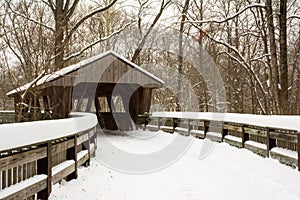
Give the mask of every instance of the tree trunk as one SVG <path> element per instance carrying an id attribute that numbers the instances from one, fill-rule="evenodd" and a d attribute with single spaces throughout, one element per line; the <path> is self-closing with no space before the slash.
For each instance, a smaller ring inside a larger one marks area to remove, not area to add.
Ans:
<path id="1" fill-rule="evenodd" d="M 277 56 L 277 52 L 275 36 L 275 32 L 273 16 L 272 0 L 266 0 L 266 8 L 267 22 L 269 37 L 269 45 L 271 57 L 271 68 L 273 77 L 270 77 L 270 79 L 274 86 L 274 91 L 272 92 L 276 94 L 276 101 L 279 107 L 279 111 L 281 107 L 281 106 L 279 102 L 280 93 L 279 80 L 279 74 Z"/>
<path id="2" fill-rule="evenodd" d="M 280 31 L 280 86 L 279 101 L 281 110 L 281 114 L 289 114 L 289 110 L 288 91 L 288 73 L 287 52 L 287 29 L 286 25 L 287 11 L 287 0 L 280 0 L 280 15 L 279 19 Z"/>
<path id="3" fill-rule="evenodd" d="M 55 49 L 54 53 L 55 53 L 54 67 L 54 71 L 58 71 L 57 70 L 62 68 L 63 66 L 64 48 L 63 42 L 64 38 L 65 28 L 64 17 L 66 17 L 64 13 L 63 6 L 63 1 L 59 0 L 57 0 L 56 3 L 56 9 L 54 13 L 55 19 L 55 35 L 54 33 L 55 39 Z"/>
<path id="4" fill-rule="evenodd" d="M 181 20 L 179 36 L 178 41 L 179 41 L 178 46 L 179 44 L 178 57 L 178 76 L 177 93 L 179 100 L 179 101 L 176 102 L 176 111 L 180 111 L 180 100 L 182 100 L 183 98 L 182 84 L 183 68 L 183 40 L 184 28 L 184 24 L 186 19 L 186 15 L 188 10 L 190 0 L 186 0 L 183 7 Z"/>

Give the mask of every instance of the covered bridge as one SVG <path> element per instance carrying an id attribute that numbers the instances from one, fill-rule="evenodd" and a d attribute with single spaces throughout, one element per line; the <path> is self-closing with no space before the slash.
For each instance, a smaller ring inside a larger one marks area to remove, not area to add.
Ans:
<path id="1" fill-rule="evenodd" d="M 164 83 L 163 81 L 113 51 L 108 51 L 57 71 L 57 72 L 39 77 L 35 80 L 8 93 L 7 95 L 14 98 L 15 104 L 15 110 L 20 121 L 26 121 L 34 119 L 49 119 L 66 118 L 71 111 L 76 111 L 93 112 L 97 114 L 98 120 L 102 128 L 112 130 L 128 130 L 134 128 L 134 124 L 138 123 L 138 115 L 149 112 L 151 101 L 152 89 L 161 87 Z"/>

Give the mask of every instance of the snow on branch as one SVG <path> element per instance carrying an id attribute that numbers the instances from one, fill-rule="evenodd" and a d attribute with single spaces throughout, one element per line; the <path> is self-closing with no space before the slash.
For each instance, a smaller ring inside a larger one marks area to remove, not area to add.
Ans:
<path id="1" fill-rule="evenodd" d="M 292 15 L 287 18 L 288 19 L 292 19 L 297 18 L 295 19 L 300 19 L 300 15 Z"/>
<path id="2" fill-rule="evenodd" d="M 23 100 L 28 92 L 45 74 L 45 72 L 44 70 L 41 74 L 30 83 L 29 84 L 27 87 L 25 91 L 21 96 L 22 100 Z"/>
<path id="3" fill-rule="evenodd" d="M 253 70 L 250 66 L 246 66 L 246 68 L 244 64 L 247 64 L 243 62 L 242 62 L 237 58 L 228 52 L 223 52 L 227 55 L 232 59 L 234 60 L 246 69 L 246 71 L 250 74 L 252 74 L 256 81 L 257 82 L 258 82 L 260 88 L 264 93 L 265 95 L 266 93 L 266 91 L 265 91 L 261 82 L 255 74 Z M 258 95 L 256 95 L 256 98 L 259 105 L 261 109 L 264 114 L 268 114 L 267 113 Z M 254 86 L 255 93 L 257 93 L 257 90 Z"/>
<path id="4" fill-rule="evenodd" d="M 79 51 L 75 53 L 68 56 L 69 57 L 64 58 L 64 61 L 67 61 L 82 54 L 84 51 L 99 43 L 100 42 L 102 42 L 109 39 L 118 34 L 124 30 L 130 25 L 131 25 L 131 23 L 127 23 L 125 26 L 118 30 L 114 32 L 108 36 L 101 38 L 91 43 L 84 47 Z"/>
<path id="5" fill-rule="evenodd" d="M 264 88 L 262 82 L 261 82 L 251 66 L 248 63 L 244 57 L 238 50 L 238 49 L 231 45 L 226 42 L 219 40 L 216 39 L 212 37 L 208 34 L 206 36 L 211 40 L 215 42 L 216 43 L 223 45 L 228 48 L 238 56 L 238 58 L 227 52 L 225 52 L 225 53 L 247 70 L 248 73 L 253 76 L 253 77 L 258 84 L 259 87 L 263 93 L 263 94 L 267 94 L 267 93 Z M 262 108 L 262 104 L 261 107 L 264 112 L 263 106 Z M 262 103 L 260 101 L 259 104 L 260 104 Z"/>
<path id="6" fill-rule="evenodd" d="M 265 8 L 265 5 L 263 4 L 254 4 L 246 6 L 236 13 L 222 20 L 218 20 L 214 19 L 207 20 L 195 21 L 187 20 L 186 23 L 201 23 L 199 24 L 206 23 L 222 23 L 226 22 L 235 18 L 247 10 L 251 8 Z"/>

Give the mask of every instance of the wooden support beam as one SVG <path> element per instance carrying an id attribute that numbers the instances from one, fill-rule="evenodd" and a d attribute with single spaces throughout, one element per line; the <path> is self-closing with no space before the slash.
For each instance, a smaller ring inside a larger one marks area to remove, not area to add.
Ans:
<path id="1" fill-rule="evenodd" d="M 190 132 L 193 128 L 193 124 L 192 126 L 191 121 L 192 120 L 188 119 L 188 135 L 190 135 Z"/>
<path id="2" fill-rule="evenodd" d="M 77 154 L 77 134 L 76 134 L 72 137 L 74 137 L 74 146 L 68 149 L 67 150 L 67 160 L 74 160 L 75 162 L 75 171 L 69 175 L 67 177 L 67 181 L 69 181 L 73 179 L 77 179 L 78 175 L 78 171 Z"/>
<path id="3" fill-rule="evenodd" d="M 298 133 L 297 136 L 298 139 L 297 144 L 298 159 L 298 171 L 300 171 L 300 133 Z"/>
<path id="4" fill-rule="evenodd" d="M 158 130 L 160 130 L 160 128 L 162 125 L 162 118 L 159 117 L 158 120 Z"/>
<path id="5" fill-rule="evenodd" d="M 224 142 L 224 139 L 227 134 L 228 136 L 228 130 L 223 128 L 225 127 L 223 125 L 222 129 L 222 133 L 221 131 L 222 137 L 221 142 Z"/>
<path id="6" fill-rule="evenodd" d="M 84 142 L 82 144 L 82 150 L 88 150 L 88 160 L 83 164 L 86 168 L 87 167 L 90 165 L 91 152 L 90 148 L 91 136 L 90 132 L 88 132 L 88 139 Z"/>
<path id="7" fill-rule="evenodd" d="M 204 124 L 204 138 L 206 138 L 206 135 L 208 131 L 209 127 L 209 121 L 206 121 L 205 119 Z"/>
<path id="8" fill-rule="evenodd" d="M 2 183 L 0 190 L 1 189 L 3 189 L 7 187 L 7 181 L 6 183 L 7 175 L 6 170 L 1 172 L 0 173 L 2 173 L 2 181 L 1 179 Z"/>
<path id="9" fill-rule="evenodd" d="M 178 126 L 177 122 L 177 118 L 173 118 L 173 134 L 175 132 L 175 128 Z"/>
<path id="10" fill-rule="evenodd" d="M 37 199 L 45 200 L 49 197 L 52 190 L 52 145 L 50 140 L 46 145 L 47 149 L 47 157 L 40 159 L 37 162 L 37 174 L 43 174 L 47 175 L 47 187 L 43 190 L 37 193 Z"/>
<path id="11" fill-rule="evenodd" d="M 274 147 L 276 147 L 276 139 L 271 138 L 270 135 L 270 128 L 267 128 L 267 135 L 266 139 L 267 151 L 267 155 L 265 156 L 269 157 L 270 153 L 270 150 Z"/>
<path id="12" fill-rule="evenodd" d="M 245 142 L 249 140 L 249 134 L 245 132 L 244 125 L 242 125 L 242 148 L 246 147 L 245 146 Z"/>

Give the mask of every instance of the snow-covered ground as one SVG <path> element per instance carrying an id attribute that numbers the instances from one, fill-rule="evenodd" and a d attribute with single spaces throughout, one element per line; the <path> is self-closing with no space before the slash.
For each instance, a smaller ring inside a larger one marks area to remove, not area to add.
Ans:
<path id="1" fill-rule="evenodd" d="M 54 185 L 50 199 L 55 200 L 66 199 L 77 200 L 103 200 L 176 200 L 221 199 L 235 200 L 256 199 L 277 199 L 300 200 L 300 172 L 281 164 L 277 161 L 270 158 L 266 159 L 259 156 L 247 150 L 235 148 L 223 143 L 216 144 L 210 154 L 205 159 L 199 160 L 199 154 L 202 146 L 205 140 L 195 139 L 188 151 L 176 162 L 172 165 L 154 173 L 142 174 L 131 174 L 123 173 L 114 170 L 101 163 L 101 158 L 96 156 L 91 162 L 91 166 L 87 168 L 80 168 L 78 179 L 65 183 Z M 160 131 L 157 135 L 149 139 L 138 139 L 131 136 L 108 136 L 108 140 L 115 146 L 124 151 L 139 154 L 147 154 L 165 147 L 173 141 L 175 137 L 185 137 L 164 133 Z M 98 146 L 97 155 L 99 156 L 104 149 L 100 148 L 105 136 L 98 136 Z"/>

